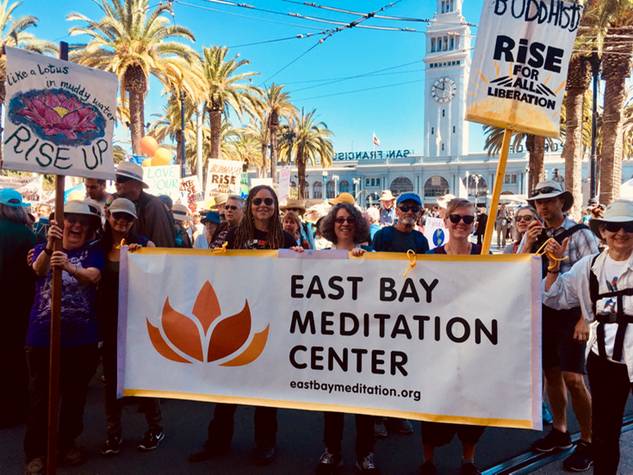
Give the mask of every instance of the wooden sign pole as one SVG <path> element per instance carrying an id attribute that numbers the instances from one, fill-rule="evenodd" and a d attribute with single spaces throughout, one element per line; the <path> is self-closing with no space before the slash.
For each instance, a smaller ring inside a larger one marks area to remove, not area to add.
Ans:
<path id="1" fill-rule="evenodd" d="M 51 303 L 50 346 L 49 361 L 49 389 L 48 412 L 47 452 L 46 473 L 52 475 L 56 474 L 57 458 L 57 444 L 59 419 L 59 394 L 60 360 L 61 318 L 62 270 L 55 266 L 52 270 Z M 64 197 L 65 177 L 61 175 L 56 175 L 55 198 L 55 209 L 54 213 L 56 224 L 62 228 L 64 219 Z M 60 41 L 60 59 L 68 61 L 68 43 Z M 57 251 L 62 250 L 62 240 L 55 240 L 53 250 Z"/>
<path id="2" fill-rule="evenodd" d="M 492 199 L 490 206 L 488 218 L 486 225 L 483 243 L 481 253 L 483 255 L 489 254 L 497 214 L 497 210 L 504 180 L 512 133 L 511 129 L 505 129 L 502 144 L 500 156 L 494 183 Z"/>

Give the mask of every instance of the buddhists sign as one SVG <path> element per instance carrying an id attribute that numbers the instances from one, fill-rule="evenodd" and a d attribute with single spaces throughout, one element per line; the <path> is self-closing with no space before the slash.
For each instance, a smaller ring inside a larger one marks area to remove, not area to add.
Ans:
<path id="1" fill-rule="evenodd" d="M 114 167 L 112 157 L 112 136 L 115 123 L 117 80 L 115 75 L 42 55 L 7 47 L 6 97 L 3 168 L 33 172 L 107 179 L 114 178 Z"/>
<path id="2" fill-rule="evenodd" d="M 536 429 L 541 427 L 540 300 L 540 258 L 528 255 L 464 256 L 421 256 L 414 267 L 404 254 L 370 253 L 359 259 L 340 251 L 307 252 L 301 255 L 288 251 L 230 251 L 220 254 L 200 250 L 150 249 L 132 253 L 122 252 L 119 332 L 119 363 L 118 394 L 122 396 L 149 396 L 391 416 L 422 420 Z"/>
<path id="3" fill-rule="evenodd" d="M 545 136 L 558 137 L 560 114 L 570 57 L 583 10 L 582 4 L 576 1 L 550 0 L 543 1 L 525 0 L 484 0 L 468 87 L 466 119 L 499 127 Z"/>

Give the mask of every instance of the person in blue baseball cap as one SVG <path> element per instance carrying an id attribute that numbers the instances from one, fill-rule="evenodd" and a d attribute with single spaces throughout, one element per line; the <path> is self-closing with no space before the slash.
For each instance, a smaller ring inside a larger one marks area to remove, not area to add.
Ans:
<path id="1" fill-rule="evenodd" d="M 198 235 L 194 241 L 193 248 L 198 249 L 208 249 L 213 241 L 214 237 L 221 222 L 221 218 L 219 212 L 215 211 L 209 211 L 202 217 L 201 222 L 204 226 L 204 232 Z"/>
<path id="2" fill-rule="evenodd" d="M 411 192 L 407 192 L 399 195 L 396 200 L 396 215 L 397 221 L 394 225 L 385 227 L 376 233 L 372 245 L 374 250 L 378 252 L 406 252 L 410 249 L 419 254 L 425 253 L 429 248 L 428 242 L 424 235 L 415 229 L 416 223 L 422 211 L 422 200 L 418 194 Z"/>
<path id="3" fill-rule="evenodd" d="M 21 194 L 17 190 L 10 188 L 4 188 L 0 190 L 0 204 L 6 206 L 14 208 L 28 207 L 31 205 L 24 202 Z"/>

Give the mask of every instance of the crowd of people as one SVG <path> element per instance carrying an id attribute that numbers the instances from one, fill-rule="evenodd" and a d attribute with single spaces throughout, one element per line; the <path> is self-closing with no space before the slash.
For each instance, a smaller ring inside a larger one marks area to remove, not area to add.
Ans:
<path id="1" fill-rule="evenodd" d="M 86 457 L 76 442 L 83 429 L 83 415 L 88 385 L 101 362 L 103 367 L 106 426 L 102 454 L 109 457 L 119 453 L 122 441 L 121 400 L 116 399 L 116 364 L 120 248 L 159 247 L 250 249 L 291 249 L 299 253 L 306 250 L 339 249 L 361 258 L 366 252 L 405 252 L 464 255 L 481 253 L 481 228 L 488 215 L 467 199 L 451 198 L 443 206 L 425 211 L 421 197 L 409 191 L 396 197 L 389 191 L 382 192 L 379 208 L 360 209 L 351 193 L 340 193 L 321 216 L 308 213 L 303 201 L 290 199 L 281 206 L 273 188 L 264 185 L 252 187 L 245 200 L 239 195 L 217 196 L 214 207 L 194 216 L 186 206 L 147 193 L 141 166 L 123 161 L 116 171 L 116 193 L 108 195 L 104 181 L 86 179 L 86 199 L 66 202 L 62 220 L 51 213 L 34 222 L 20 193 L 10 189 L 0 189 L 0 290 L 8 318 L 2 319 L 0 367 L 6 386 L 0 394 L 0 428 L 26 422 L 24 446 L 26 474 L 43 473 L 46 454 L 49 331 L 51 314 L 51 268 L 62 269 L 59 462 L 77 466 Z M 495 224 L 499 248 L 506 253 L 538 253 L 543 255 L 542 357 L 545 389 L 552 414 L 551 429 L 532 446 L 538 452 L 552 452 L 572 448 L 567 419 L 568 400 L 580 425 L 581 439 L 563 465 L 567 470 L 586 471 L 593 465 L 596 474 L 616 474 L 618 465 L 620 428 L 628 392 L 633 390 L 633 334 L 626 329 L 633 320 L 633 256 L 633 202 L 617 201 L 605 208 L 594 203 L 584 214 L 591 217 L 578 224 L 568 216 L 574 198 L 556 181 L 538 183 L 525 206 L 499 208 Z M 434 458 L 436 450 L 457 436 L 462 443 L 461 474 L 480 474 L 475 460 L 477 444 L 484 433 L 485 427 L 424 422 L 422 426 L 423 475 L 437 474 Z M 375 438 L 388 436 L 387 427 L 403 434 L 414 433 L 410 421 L 356 415 L 356 469 L 362 473 L 379 473 L 373 450 Z M 217 403 L 208 426 L 207 438 L 201 449 L 188 457 L 193 464 L 230 451 L 236 404 Z M 254 411 L 255 463 L 265 465 L 276 458 L 277 409 L 257 406 Z M 324 451 L 315 462 L 318 474 L 334 473 L 342 462 L 343 413 L 324 413 Z M 147 430 L 138 443 L 138 450 L 149 451 L 158 448 L 165 436 L 159 399 L 141 398 L 138 402 L 147 422 Z M 423 231 L 427 216 L 442 218 L 449 240 L 431 250 Z M 587 368 L 591 391 L 584 382 Z M 54 247 L 55 240 L 61 240 L 61 251 Z"/>

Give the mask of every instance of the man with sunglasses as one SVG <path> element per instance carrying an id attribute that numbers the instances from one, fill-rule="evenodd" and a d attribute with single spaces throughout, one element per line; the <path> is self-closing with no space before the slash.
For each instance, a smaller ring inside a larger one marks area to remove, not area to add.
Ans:
<path id="1" fill-rule="evenodd" d="M 422 202 L 420 196 L 415 193 L 407 192 L 399 195 L 396 201 L 395 215 L 398 221 L 393 225 L 384 227 L 375 233 L 371 247 L 377 252 L 406 252 L 411 249 L 417 254 L 424 254 L 430 249 L 425 235 L 414 229 L 422 210 Z M 388 419 L 388 424 L 395 432 L 408 435 L 413 433 L 413 428 L 410 422 L 404 419 Z M 376 436 L 383 438 L 387 436 L 387 431 L 382 422 L 377 420 L 375 430 Z"/>
<path id="2" fill-rule="evenodd" d="M 571 397 L 572 406 L 580 427 L 581 438 L 573 454 L 564 460 L 563 467 L 568 471 L 588 471 L 593 463 L 591 452 L 591 397 L 584 381 L 585 367 L 585 348 L 589 333 L 589 328 L 578 307 L 564 310 L 556 310 L 543 304 L 542 315 L 542 359 L 548 397 L 553 413 L 552 430 L 544 437 L 533 444 L 533 449 L 540 452 L 553 452 L 571 448 L 572 444 L 567 427 L 566 412 L 568 390 Z M 569 191 L 565 191 L 559 182 L 551 180 L 538 183 L 528 201 L 535 208 L 542 221 L 533 220 L 529 225 L 520 247 L 534 253 L 551 238 L 560 244 L 567 239 L 568 244 L 558 272 L 565 273 L 583 257 L 599 252 L 597 238 L 586 225 L 578 224 L 565 215 L 573 206 L 573 196 Z M 543 255 L 543 269 L 544 277 L 555 263 L 549 263 L 547 257 Z M 530 249 L 527 243 L 534 242 Z"/>
<path id="3" fill-rule="evenodd" d="M 121 162 L 118 166 L 116 172 L 116 183 L 117 195 L 128 199 L 135 203 L 138 217 L 132 230 L 137 234 L 145 236 L 159 247 L 175 247 L 175 231 L 172 218 L 168 210 L 158 198 L 144 191 L 148 186 L 143 180 L 143 167 L 130 162 Z"/>

